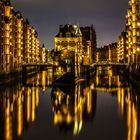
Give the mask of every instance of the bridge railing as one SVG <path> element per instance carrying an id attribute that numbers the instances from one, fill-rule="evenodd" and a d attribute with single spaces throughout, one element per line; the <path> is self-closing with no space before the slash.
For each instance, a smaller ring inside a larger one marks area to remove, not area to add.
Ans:
<path id="1" fill-rule="evenodd" d="M 128 66 L 129 64 L 128 63 L 124 63 L 112 62 L 96 62 L 98 63 L 94 63 L 90 65 L 91 67 L 98 66 L 112 66 L 110 65 L 114 66 L 112 65 L 116 66 L 114 65 L 119 66 Z"/>
<path id="2" fill-rule="evenodd" d="M 54 65 L 51 63 L 23 63 L 22 66 L 28 66 L 33 65 L 33 66 L 46 65 Z"/>

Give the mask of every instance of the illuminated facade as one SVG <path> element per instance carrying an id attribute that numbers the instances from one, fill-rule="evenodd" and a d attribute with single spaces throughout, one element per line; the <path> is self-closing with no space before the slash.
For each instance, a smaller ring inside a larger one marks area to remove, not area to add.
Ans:
<path id="1" fill-rule="evenodd" d="M 126 50 L 126 32 L 122 32 L 118 39 L 117 53 L 117 61 L 120 62 L 126 62 L 127 60 L 127 56 L 128 58 Z"/>
<path id="2" fill-rule="evenodd" d="M 2 40 L 2 34 L 3 36 L 2 29 L 3 25 L 1 21 L 0 23 L 0 71 L 4 70 L 3 69 L 3 64 L 2 66 L 3 62 L 3 53 Z M 3 15 L 4 7 L 2 2 L 0 0 L 0 21 L 4 20 L 3 19 Z"/>
<path id="3" fill-rule="evenodd" d="M 34 27 L 30 24 L 28 20 L 27 19 L 24 23 L 24 43 L 23 47 L 24 51 L 24 59 L 23 59 L 25 63 L 35 63 L 40 62 L 40 49 L 38 37 L 38 34 Z"/>
<path id="4" fill-rule="evenodd" d="M 14 67 L 12 68 L 16 69 L 20 69 L 22 64 L 23 56 L 23 17 L 21 13 L 19 12 L 14 12 L 13 10 L 12 27 L 12 34 L 11 45 L 12 43 L 11 49 L 13 49 L 13 62 L 10 63 L 13 64 Z"/>
<path id="5" fill-rule="evenodd" d="M 66 26 L 60 25 L 59 29 L 59 33 L 55 36 L 54 41 L 54 64 L 57 65 L 65 65 L 73 67 L 71 69 L 72 72 L 75 72 L 75 75 L 78 76 L 82 70 L 82 66 L 88 66 L 94 62 L 95 61 L 96 51 L 96 33 L 94 28 L 92 27 L 94 26 L 88 27 L 90 26 L 84 27 L 79 27 L 79 25 L 74 25 L 67 24 L 65 25 Z"/>
<path id="6" fill-rule="evenodd" d="M 0 63 L 1 71 L 5 72 L 9 72 L 11 67 L 12 67 L 12 64 L 9 62 L 13 60 L 13 50 L 11 48 L 11 24 L 12 12 L 12 8 L 9 1 L 0 1 L 0 13 L 1 21 L 0 19 L 1 30 L 0 28 L 1 32 L 0 39 L 1 40 L 0 45 L 1 58 Z"/>
<path id="7" fill-rule="evenodd" d="M 84 47 L 84 51 L 83 64 L 88 65 L 95 62 L 96 58 L 96 49 L 97 47 L 96 36 L 95 27 L 94 29 L 93 25 L 91 26 L 81 27 L 80 29 L 82 33 L 82 42 Z"/>
<path id="8" fill-rule="evenodd" d="M 97 49 L 96 56 L 96 62 L 112 62 L 110 63 L 114 62 L 113 63 L 117 62 L 117 43 L 114 43 L 107 45 L 103 47 Z"/>
<path id="9" fill-rule="evenodd" d="M 127 38 L 127 42 L 128 58 L 128 63 L 132 65 L 136 65 L 136 68 L 140 63 L 139 64 L 140 60 L 140 1 L 138 0 L 130 0 L 129 3 L 129 7 L 127 11 L 126 22 L 126 26 Z"/>
<path id="10" fill-rule="evenodd" d="M 55 53 L 59 53 L 58 54 L 55 59 L 58 59 L 56 60 L 60 62 L 58 63 L 64 63 L 62 62 L 69 64 L 76 65 L 80 65 L 78 64 L 82 63 L 82 53 L 83 49 L 82 40 L 82 34 L 78 25 L 70 25 L 68 24 L 63 27 L 64 26 L 60 25 L 60 29 L 59 33 L 55 36 L 55 40 L 54 38 L 55 44 L 54 49 Z"/>
<path id="11" fill-rule="evenodd" d="M 40 49 L 40 62 L 42 63 L 46 63 L 47 61 L 47 50 L 44 45 L 44 43 Z"/>
<path id="12" fill-rule="evenodd" d="M 10 0 L 4 1 L 5 0 L 0 0 L 0 73 L 9 73 L 17 71 L 20 71 L 23 63 L 35 63 L 40 62 L 39 49 L 39 43 L 38 36 L 37 32 L 33 26 L 26 21 L 24 19 L 22 15 L 19 11 L 17 12 L 16 13 L 11 5 Z"/>
<path id="13" fill-rule="evenodd" d="M 34 62 L 36 63 L 40 62 L 40 55 L 39 51 L 40 47 L 38 35 L 37 30 L 35 33 L 35 45 L 34 43 L 35 47 L 35 48 L 34 52 L 35 50 L 34 59 L 35 59 Z"/>
<path id="14" fill-rule="evenodd" d="M 96 57 L 96 62 L 108 61 L 109 56 L 109 52 L 108 49 L 109 51 L 108 46 L 103 46 L 105 47 L 97 48 Z"/>
<path id="15" fill-rule="evenodd" d="M 59 32 L 55 37 L 54 42 L 55 42 L 54 51 L 54 64 L 56 65 L 60 64 L 61 65 L 70 65 L 74 67 L 73 69 L 72 67 L 73 73 L 75 69 L 76 75 L 77 76 L 80 72 L 80 65 L 82 64 L 83 56 L 83 49 L 82 38 L 82 34 L 79 26 L 77 25 L 71 25 L 67 24 L 64 26 L 60 25 Z"/>

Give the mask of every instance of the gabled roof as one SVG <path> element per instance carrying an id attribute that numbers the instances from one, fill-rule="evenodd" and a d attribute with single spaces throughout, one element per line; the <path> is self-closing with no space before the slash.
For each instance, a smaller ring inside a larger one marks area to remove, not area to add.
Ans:
<path id="1" fill-rule="evenodd" d="M 59 33 L 55 36 L 57 37 L 61 37 L 59 36 L 66 37 L 67 37 L 68 34 L 70 37 L 77 37 L 82 36 L 82 34 L 79 26 L 78 25 L 74 25 L 66 24 L 65 26 L 61 25 L 60 25 L 59 29 Z"/>

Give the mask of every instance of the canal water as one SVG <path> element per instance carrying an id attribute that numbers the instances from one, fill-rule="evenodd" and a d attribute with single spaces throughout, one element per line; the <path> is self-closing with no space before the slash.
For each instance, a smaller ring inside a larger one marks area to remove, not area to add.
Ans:
<path id="1" fill-rule="evenodd" d="M 15 83 L 14 85 L 4 86 L 0 87 L 0 140 L 38 140 L 42 139 L 51 140 L 103 140 L 140 140 L 140 126 L 139 122 L 140 112 L 140 100 L 139 89 L 135 87 L 128 83 L 125 76 L 123 76 L 116 71 L 110 68 L 104 69 L 99 68 L 94 75 L 92 75 L 87 80 L 86 78 L 76 79 L 75 84 L 69 85 L 64 85 L 52 86 L 53 73 L 52 69 L 48 69 L 37 74 L 27 79 L 25 86 L 20 82 Z"/>

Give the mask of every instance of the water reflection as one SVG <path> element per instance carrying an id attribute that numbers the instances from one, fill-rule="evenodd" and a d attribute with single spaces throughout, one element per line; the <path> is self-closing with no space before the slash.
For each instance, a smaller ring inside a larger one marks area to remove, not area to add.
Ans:
<path id="1" fill-rule="evenodd" d="M 19 83 L 19 85 L 10 87 L 11 88 L 0 89 L 2 90 L 0 94 L 0 115 L 1 125 L 0 134 L 1 139 L 8 140 L 17 139 L 18 136 L 19 138 L 30 122 L 34 122 L 35 120 L 36 109 L 37 109 L 39 102 L 39 94 L 38 89 L 37 87 L 27 88 L 22 87 Z"/>
<path id="2" fill-rule="evenodd" d="M 82 129 L 83 127 L 83 123 L 87 121 L 93 120 L 95 114 L 96 108 L 96 102 L 97 98 L 96 91 L 93 90 L 91 85 L 89 83 L 83 82 L 79 82 L 81 83 L 77 83 L 74 87 L 54 87 L 52 91 L 52 98 L 53 106 L 54 120 L 54 124 L 59 126 L 60 129 L 64 131 L 71 131 L 74 135 L 78 135 Z"/>
<path id="3" fill-rule="evenodd" d="M 96 89 L 97 90 L 104 92 L 113 93 L 111 94 L 116 95 L 117 92 L 118 108 L 120 118 L 124 118 L 124 119 L 126 123 L 127 134 L 126 139 L 129 140 L 135 140 L 139 139 L 140 132 L 138 131 L 140 128 L 138 124 L 139 124 L 139 115 L 140 117 L 139 110 L 139 96 L 137 90 L 134 91 L 134 89 L 129 87 L 127 81 L 125 81 L 124 77 L 120 76 L 122 75 L 117 75 L 116 72 L 114 74 L 112 69 L 108 68 L 107 72 L 106 69 L 102 72 L 103 71 L 99 68 L 96 72 L 96 80 L 93 81 L 95 81 Z M 101 76 L 105 75 L 104 76 L 104 77 Z"/>
<path id="4" fill-rule="evenodd" d="M 112 69 L 112 67 L 107 67 L 103 68 L 99 67 L 98 69 L 97 67 L 96 73 L 97 74 L 93 76 L 96 77 L 92 79 L 95 79 L 94 82 L 96 86 L 97 87 L 101 87 L 101 88 L 105 87 L 109 89 L 114 88 L 124 87 L 124 89 L 127 85 L 128 86 L 127 80 L 125 79 L 124 75 L 119 74 L 117 71 L 117 69 Z"/>
<path id="5" fill-rule="evenodd" d="M 36 113 L 39 103 L 39 99 L 40 87 L 43 89 L 40 91 L 46 91 L 47 86 L 50 86 L 52 81 L 52 75 L 51 77 L 52 71 L 53 70 L 47 70 L 49 71 L 44 71 L 33 76 L 29 78 L 26 82 L 26 86 L 23 86 L 21 82 L 15 85 L 0 87 L 0 139 L 5 140 L 15 140 L 21 138 L 22 135 L 24 131 L 28 129 L 28 125 L 36 120 Z"/>
<path id="6" fill-rule="evenodd" d="M 46 70 L 31 77 L 26 81 L 26 85 L 22 85 L 22 83 L 15 84 L 14 86 L 4 87 L 0 87 L 0 139 L 5 140 L 11 140 L 22 139 L 23 135 L 26 139 L 26 134 L 31 124 L 36 122 L 38 116 L 39 119 L 40 114 L 36 115 L 39 107 L 42 101 L 40 97 L 47 93 L 46 91 L 51 88 L 52 89 L 47 96 L 51 99 L 52 104 L 48 104 L 52 110 L 53 116 L 52 116 L 50 124 L 42 124 L 42 129 L 46 125 L 54 125 L 52 129 L 57 128 L 58 133 L 58 129 L 62 132 L 61 139 L 65 139 L 65 133 L 69 133 L 72 137 L 69 138 L 73 139 L 76 135 L 76 138 L 81 140 L 85 138 L 80 137 L 82 132 L 85 131 L 90 133 L 90 129 L 92 128 L 92 133 L 96 133 L 96 128 L 93 128 L 97 120 L 96 127 L 99 127 L 101 132 L 105 131 L 107 133 L 109 129 L 111 134 L 113 132 L 107 125 L 104 131 L 100 122 L 100 118 L 97 119 L 98 114 L 98 110 L 100 106 L 104 104 L 104 101 L 110 102 L 108 98 L 110 96 L 117 101 L 112 105 L 113 110 L 117 110 L 117 114 L 118 114 L 116 123 L 124 123 L 121 125 L 124 125 L 123 138 L 127 140 L 138 140 L 140 136 L 139 116 L 140 117 L 139 109 L 140 98 L 138 90 L 134 86 L 133 88 L 129 85 L 124 76 L 118 73 L 116 69 L 112 69 L 111 67 L 105 68 L 101 68 L 99 67 L 94 75 L 91 76 L 90 79 L 86 79 L 82 78 L 76 81 L 70 86 L 52 86 L 53 75 L 59 77 L 59 74 L 65 73 L 65 69 L 61 68 L 62 69 L 58 68 L 55 74 L 52 69 Z M 90 136 L 93 135 L 93 139 L 100 139 L 91 133 Z M 103 94 L 103 102 L 99 102 L 99 97 L 101 99 Z M 109 119 L 105 118 L 106 123 L 111 121 Z M 56 131 L 51 130 L 55 136 Z M 53 135 L 47 133 L 46 137 Z M 90 139 L 90 138 L 87 133 L 87 138 Z M 104 116 L 105 114 L 103 113 L 100 115 Z M 38 130 L 33 130 L 31 131 L 35 132 Z M 44 108 L 47 106 L 40 106 Z M 111 114 L 112 116 L 111 112 L 105 112 Z M 35 127 L 38 129 L 39 125 Z M 105 106 L 103 110 L 106 110 Z M 120 135 L 120 139 L 122 138 Z M 69 70 L 69 68 L 66 69 Z"/>
<path id="7" fill-rule="evenodd" d="M 133 95 L 132 92 L 133 91 L 129 88 L 125 90 L 123 89 L 119 90 L 118 93 L 118 103 L 120 114 L 126 121 L 127 127 L 127 140 L 135 140 L 139 139 L 140 132 L 138 130 L 140 129 L 139 124 L 139 115 L 140 117 L 139 110 L 139 102 L 138 98 L 139 99 L 137 95 Z"/>
<path id="8" fill-rule="evenodd" d="M 29 76 L 28 80 L 27 78 L 25 84 L 22 86 L 29 87 L 41 87 L 45 93 L 46 89 L 46 87 L 50 87 L 52 84 L 52 79 L 53 81 L 52 77 L 53 78 L 52 76 L 53 70 L 49 68 L 50 69 L 45 70 L 47 71 L 38 72 L 38 73 L 31 76 Z"/>

